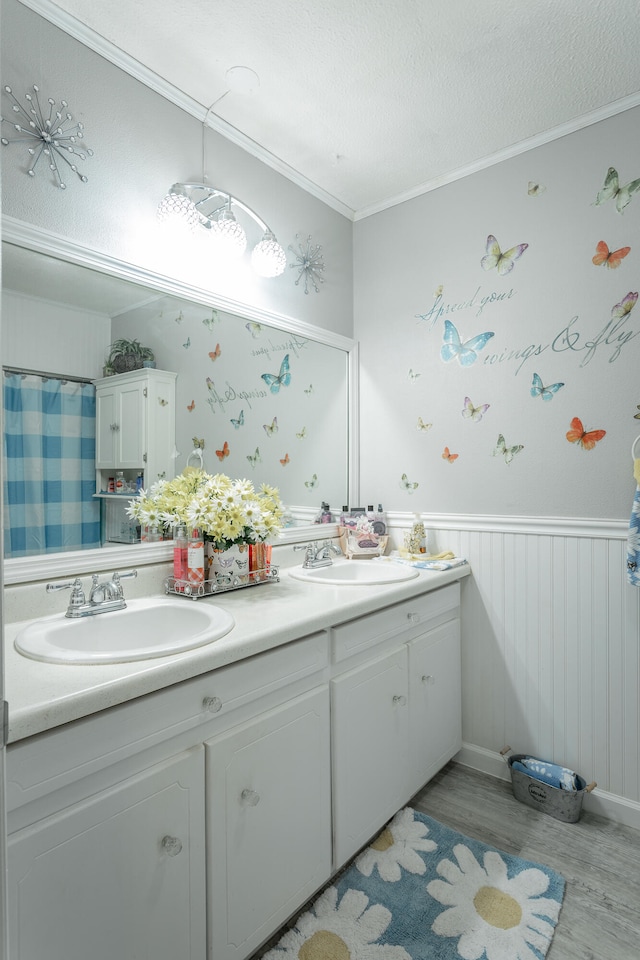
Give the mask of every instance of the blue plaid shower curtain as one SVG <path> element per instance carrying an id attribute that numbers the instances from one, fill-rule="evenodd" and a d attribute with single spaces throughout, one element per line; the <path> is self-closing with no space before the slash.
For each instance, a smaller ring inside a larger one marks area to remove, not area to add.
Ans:
<path id="1" fill-rule="evenodd" d="M 91 497 L 95 490 L 95 389 L 93 385 L 27 374 L 5 372 L 3 378 L 4 428 L 4 506 L 5 558 L 11 558 L 96 547 L 100 546 L 100 503 Z"/>

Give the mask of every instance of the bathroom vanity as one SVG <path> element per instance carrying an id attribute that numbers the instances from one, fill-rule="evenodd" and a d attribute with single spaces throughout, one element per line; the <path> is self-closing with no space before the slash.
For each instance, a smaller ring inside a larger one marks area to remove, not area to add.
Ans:
<path id="1" fill-rule="evenodd" d="M 236 627 L 218 641 L 183 654 L 135 663 L 88 666 L 43 664 L 20 656 L 12 646 L 21 623 L 6 627 L 10 743 L 7 753 L 11 957 L 15 960 L 106 960 L 148 957 L 157 960 L 245 960 L 303 904 L 461 747 L 459 585 L 470 570 L 465 566 L 442 572 L 422 572 L 416 580 L 380 586 L 338 586 L 297 582 L 283 571 L 280 583 L 197 602 L 218 604 L 233 615 Z"/>

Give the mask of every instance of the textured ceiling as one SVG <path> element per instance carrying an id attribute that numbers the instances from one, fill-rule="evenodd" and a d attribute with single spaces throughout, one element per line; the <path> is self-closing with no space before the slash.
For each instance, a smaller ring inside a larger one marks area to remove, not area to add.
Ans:
<path id="1" fill-rule="evenodd" d="M 109 0 L 108 4 L 81 0 L 57 0 L 57 5 L 203 106 L 203 112 L 227 90 L 226 72 L 237 64 L 249 67 L 259 75 L 260 87 L 250 95 L 228 92 L 215 108 L 214 114 L 358 216 L 427 188 L 516 145 L 564 126 L 640 91 L 640 20 L 638 0 L 360 0 Z"/>

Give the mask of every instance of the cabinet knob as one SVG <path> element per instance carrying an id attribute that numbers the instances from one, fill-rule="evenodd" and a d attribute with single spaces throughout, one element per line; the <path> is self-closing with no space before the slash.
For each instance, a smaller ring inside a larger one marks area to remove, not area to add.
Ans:
<path id="1" fill-rule="evenodd" d="M 183 848 L 182 842 L 179 838 L 168 835 L 165 835 L 160 843 L 163 850 L 168 856 L 173 857 L 178 856 L 181 852 Z"/>
<path id="2" fill-rule="evenodd" d="M 410 622 L 415 623 L 419 623 L 420 621 L 420 615 L 417 613 L 407 613 L 407 618 Z"/>
<path id="3" fill-rule="evenodd" d="M 240 797 L 241 805 L 253 807 L 259 803 L 260 799 L 260 795 L 255 791 L 248 788 L 242 790 Z"/>
<path id="4" fill-rule="evenodd" d="M 407 701 L 406 696 L 402 695 L 393 695 L 393 703 L 402 706 L 406 705 Z"/>
<path id="5" fill-rule="evenodd" d="M 223 704 L 221 699 L 215 696 L 208 696 L 203 699 L 203 708 L 211 713 L 215 713 L 219 712 L 222 708 Z"/>
<path id="6" fill-rule="evenodd" d="M 428 684 L 434 684 L 435 682 L 435 677 L 432 675 L 423 675 L 421 679 L 423 683 Z"/>

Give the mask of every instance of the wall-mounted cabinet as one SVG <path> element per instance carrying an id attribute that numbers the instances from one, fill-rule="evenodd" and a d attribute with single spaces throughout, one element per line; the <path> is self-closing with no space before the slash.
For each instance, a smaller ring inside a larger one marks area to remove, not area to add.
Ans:
<path id="1" fill-rule="evenodd" d="M 134 481 L 138 473 L 142 471 L 145 488 L 160 478 L 172 478 L 175 471 L 175 397 L 176 373 L 147 368 L 96 380 L 96 493 L 109 493 L 109 478 L 121 470 L 128 482 Z"/>

